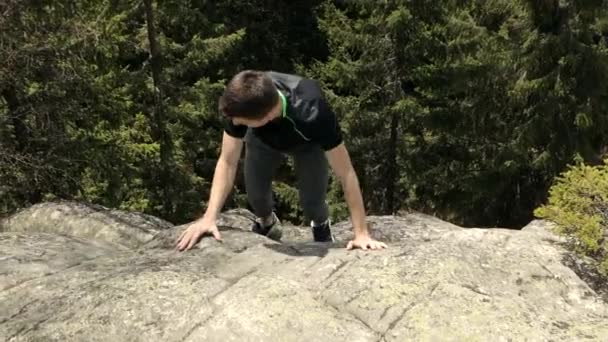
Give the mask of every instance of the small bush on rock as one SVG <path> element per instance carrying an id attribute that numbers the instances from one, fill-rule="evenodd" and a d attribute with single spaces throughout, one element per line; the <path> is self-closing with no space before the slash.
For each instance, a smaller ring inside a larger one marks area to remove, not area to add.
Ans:
<path id="1" fill-rule="evenodd" d="M 604 276 L 608 276 L 608 158 L 603 165 L 595 166 L 580 164 L 571 168 L 557 177 L 555 184 L 551 187 L 547 204 L 536 209 L 534 214 L 538 217 L 555 222 L 557 226 L 557 232 L 568 237 L 572 249 L 577 253 L 591 257 L 598 262 L 598 271 Z"/>

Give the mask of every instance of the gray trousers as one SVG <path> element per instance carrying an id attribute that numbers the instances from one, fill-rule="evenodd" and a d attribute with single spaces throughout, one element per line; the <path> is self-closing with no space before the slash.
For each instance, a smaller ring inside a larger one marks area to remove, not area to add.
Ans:
<path id="1" fill-rule="evenodd" d="M 328 162 L 324 152 L 319 145 L 302 145 L 288 152 L 284 153 L 274 149 L 264 143 L 248 130 L 245 140 L 246 144 L 245 161 L 244 169 L 246 189 L 249 203 L 257 217 L 266 217 L 272 213 L 274 205 L 274 199 L 272 193 L 272 182 L 275 172 L 287 155 L 293 157 L 297 181 L 300 204 L 306 218 L 318 224 L 327 221 L 329 213 L 326 201 L 326 195 L 328 184 Z"/>

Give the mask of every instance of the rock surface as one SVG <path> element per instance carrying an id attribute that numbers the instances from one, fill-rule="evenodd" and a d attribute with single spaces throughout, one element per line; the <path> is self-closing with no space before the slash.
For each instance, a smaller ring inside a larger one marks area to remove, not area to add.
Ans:
<path id="1" fill-rule="evenodd" d="M 251 213 L 241 210 L 226 212 L 221 220 L 223 243 L 204 237 L 194 250 L 179 253 L 173 249 L 175 239 L 186 226 L 176 226 L 148 216 L 73 203 L 46 203 L 29 208 L 0 223 L 0 341 L 420 341 L 555 341 L 608 341 L 608 305 L 571 270 L 560 262 L 564 253 L 561 240 L 552 234 L 547 223 L 536 220 L 521 231 L 498 229 L 465 229 L 423 214 L 410 214 L 400 217 L 368 217 L 374 236 L 388 243 L 390 249 L 370 252 L 343 249 L 352 234 L 348 222 L 335 224 L 334 231 L 338 241 L 334 244 L 313 243 L 308 229 L 286 226 L 283 243 L 277 243 L 247 231 L 251 223 Z"/>

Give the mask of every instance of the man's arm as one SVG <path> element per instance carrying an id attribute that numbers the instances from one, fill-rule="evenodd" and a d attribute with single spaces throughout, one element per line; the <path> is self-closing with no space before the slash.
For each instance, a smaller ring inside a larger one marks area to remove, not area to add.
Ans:
<path id="1" fill-rule="evenodd" d="M 354 169 L 347 150 L 343 142 L 336 147 L 326 152 L 328 160 L 334 172 L 340 180 L 347 204 L 349 208 L 355 237 L 353 241 L 350 241 L 347 247 L 349 249 L 358 247 L 363 249 L 372 248 L 370 249 L 387 248 L 386 244 L 371 239 L 366 222 L 366 215 L 358 178 Z"/>
<path id="2" fill-rule="evenodd" d="M 350 157 L 343 143 L 333 149 L 326 152 L 330 166 L 340 181 L 342 186 L 346 201 L 350 211 L 355 237 L 364 236 L 369 236 L 367 225 L 365 221 L 366 215 L 359 183 L 357 176 L 351 162 Z"/>
<path id="3" fill-rule="evenodd" d="M 243 144 L 242 140 L 231 136 L 224 132 L 222 142 L 221 152 L 215 169 L 208 206 L 203 219 L 209 221 L 215 221 L 219 215 L 227 196 L 231 191 L 234 181 Z"/>
<path id="4" fill-rule="evenodd" d="M 243 143 L 241 139 L 233 137 L 224 132 L 222 142 L 221 152 L 216 166 L 212 183 L 209 202 L 204 216 L 193 223 L 183 232 L 177 240 L 177 244 L 176 248 L 181 251 L 191 249 L 205 233 L 211 233 L 217 240 L 221 240 L 221 236 L 217 227 L 216 222 L 227 196 L 230 192 L 233 184 L 237 169 L 238 162 L 242 149 Z"/>

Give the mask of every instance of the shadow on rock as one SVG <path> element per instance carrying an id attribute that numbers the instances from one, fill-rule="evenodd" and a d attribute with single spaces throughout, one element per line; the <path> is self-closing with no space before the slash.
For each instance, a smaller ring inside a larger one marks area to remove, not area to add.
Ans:
<path id="1" fill-rule="evenodd" d="M 302 242 L 296 243 L 284 242 L 279 244 L 275 244 L 265 243 L 264 246 L 265 247 L 279 253 L 285 254 L 291 256 L 310 256 L 323 257 L 327 255 L 330 249 L 339 249 L 344 248 L 341 244 L 336 242 L 332 243 L 308 242 Z"/>

